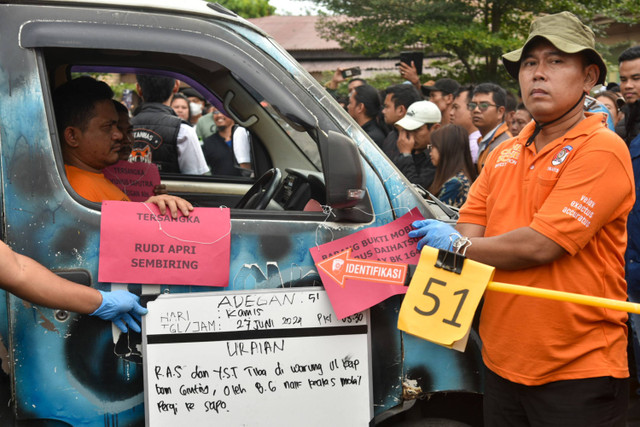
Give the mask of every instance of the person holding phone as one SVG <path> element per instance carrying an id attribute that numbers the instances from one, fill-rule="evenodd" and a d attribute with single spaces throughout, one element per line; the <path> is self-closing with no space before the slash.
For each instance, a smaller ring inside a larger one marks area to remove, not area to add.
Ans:
<path id="1" fill-rule="evenodd" d="M 399 67 L 400 76 L 415 86 L 419 92 L 421 89 L 421 85 L 419 77 L 422 73 L 423 52 L 402 52 L 400 55 L 400 62 L 395 65 Z"/>
<path id="2" fill-rule="evenodd" d="M 345 81 L 352 76 L 356 76 L 362 74 L 359 67 L 344 68 L 338 67 L 334 73 L 331 80 L 325 84 L 325 89 L 335 98 L 337 95 L 337 90 L 340 84 Z M 364 78 L 354 77 L 349 80 L 348 85 L 348 92 L 350 93 L 355 88 L 367 84 L 367 82 Z"/>

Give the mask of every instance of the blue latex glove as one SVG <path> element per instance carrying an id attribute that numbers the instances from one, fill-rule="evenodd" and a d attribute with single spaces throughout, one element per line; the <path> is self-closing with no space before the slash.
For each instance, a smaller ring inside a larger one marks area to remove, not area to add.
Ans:
<path id="1" fill-rule="evenodd" d="M 147 314 L 148 310 L 140 305 L 138 296 L 124 290 L 119 290 L 111 292 L 107 292 L 99 291 L 102 295 L 102 302 L 99 308 L 89 315 L 100 317 L 103 320 L 111 321 L 124 333 L 128 332 L 127 325 L 136 332 L 141 332 L 139 324 L 141 321 L 141 316 Z"/>
<path id="2" fill-rule="evenodd" d="M 417 245 L 417 249 L 420 250 L 426 245 L 439 249 L 452 250 L 453 241 L 462 236 L 450 225 L 440 221 L 431 219 L 427 219 L 413 222 L 412 225 L 416 230 L 410 231 L 408 235 L 413 238 L 422 238 Z"/>

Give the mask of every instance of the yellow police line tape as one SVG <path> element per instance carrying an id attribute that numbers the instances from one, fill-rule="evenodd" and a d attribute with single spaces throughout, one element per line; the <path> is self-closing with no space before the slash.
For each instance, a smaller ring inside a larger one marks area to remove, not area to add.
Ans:
<path id="1" fill-rule="evenodd" d="M 591 306 L 607 308 L 615 310 L 640 314 L 640 304 L 599 297 L 591 296 L 559 291 L 545 289 L 535 288 L 492 281 L 488 284 L 487 289 L 500 292 L 550 299 L 560 301 L 571 302 Z"/>

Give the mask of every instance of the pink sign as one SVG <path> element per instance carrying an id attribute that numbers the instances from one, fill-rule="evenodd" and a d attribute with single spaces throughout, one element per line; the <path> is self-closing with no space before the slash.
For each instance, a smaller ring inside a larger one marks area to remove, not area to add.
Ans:
<path id="1" fill-rule="evenodd" d="M 352 249 L 349 257 L 405 264 L 417 264 L 421 254 L 416 248 L 417 240 L 408 237 L 408 232 L 412 230 L 411 222 L 424 219 L 416 207 L 400 218 L 384 226 L 368 228 L 343 238 L 309 249 L 316 265 L 324 260 L 339 254 L 348 248 Z M 344 285 L 340 284 L 332 275 L 328 274 L 321 267 L 318 271 L 336 314 L 341 319 L 364 310 L 394 295 L 406 293 L 407 287 L 402 285 L 360 280 L 349 277 L 344 278 Z"/>
<path id="2" fill-rule="evenodd" d="M 154 186 L 160 185 L 161 181 L 157 165 L 150 163 L 121 161 L 117 163 L 104 169 L 103 172 L 105 176 L 129 197 L 132 201 L 143 202 L 154 195 Z"/>
<path id="3" fill-rule="evenodd" d="M 156 205 L 151 204 L 117 201 L 104 201 L 102 207 L 99 265 L 99 282 L 185 285 L 206 286 L 228 286 L 230 257 L 230 210 L 219 208 L 195 208 L 187 218 L 181 215 L 176 219 L 160 215 Z"/>

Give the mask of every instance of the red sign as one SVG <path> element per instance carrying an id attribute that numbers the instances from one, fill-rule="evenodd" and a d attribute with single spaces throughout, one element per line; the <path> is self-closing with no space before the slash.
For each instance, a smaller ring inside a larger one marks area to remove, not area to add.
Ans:
<path id="1" fill-rule="evenodd" d="M 375 262 L 379 266 L 417 264 L 421 253 L 416 249 L 417 239 L 408 238 L 408 232 L 412 230 L 411 222 L 424 219 L 418 209 L 415 208 L 400 218 L 383 226 L 366 228 L 348 236 L 311 248 L 310 252 L 313 258 L 336 315 L 341 319 L 369 308 L 394 295 L 406 293 L 407 287 L 398 285 L 405 282 L 374 281 L 368 279 L 373 271 L 361 266 L 372 265 L 361 261 Z M 345 250 L 350 250 L 348 258 L 361 264 L 351 264 L 343 275 L 333 272 L 334 267 L 333 260 L 326 264 L 328 259 L 337 259 L 338 255 L 345 254 Z M 395 273 L 385 270 L 385 275 Z M 325 265 L 324 269 L 320 264 Z"/>
<path id="2" fill-rule="evenodd" d="M 359 280 L 374 282 L 391 283 L 391 284 L 404 285 L 407 271 L 407 264 L 401 264 L 378 261 L 371 261 L 354 258 L 350 258 L 351 248 L 346 250 L 317 264 L 317 267 L 321 269 L 337 282 L 341 287 L 345 287 L 345 280 L 347 277 Z"/>
<path id="3" fill-rule="evenodd" d="M 185 285 L 208 286 L 228 286 L 230 257 L 230 210 L 219 208 L 195 208 L 188 217 L 180 215 L 175 219 L 168 215 L 160 215 L 157 205 L 122 201 L 107 201 L 102 203 L 99 267 L 99 281 L 104 282 Z"/>

